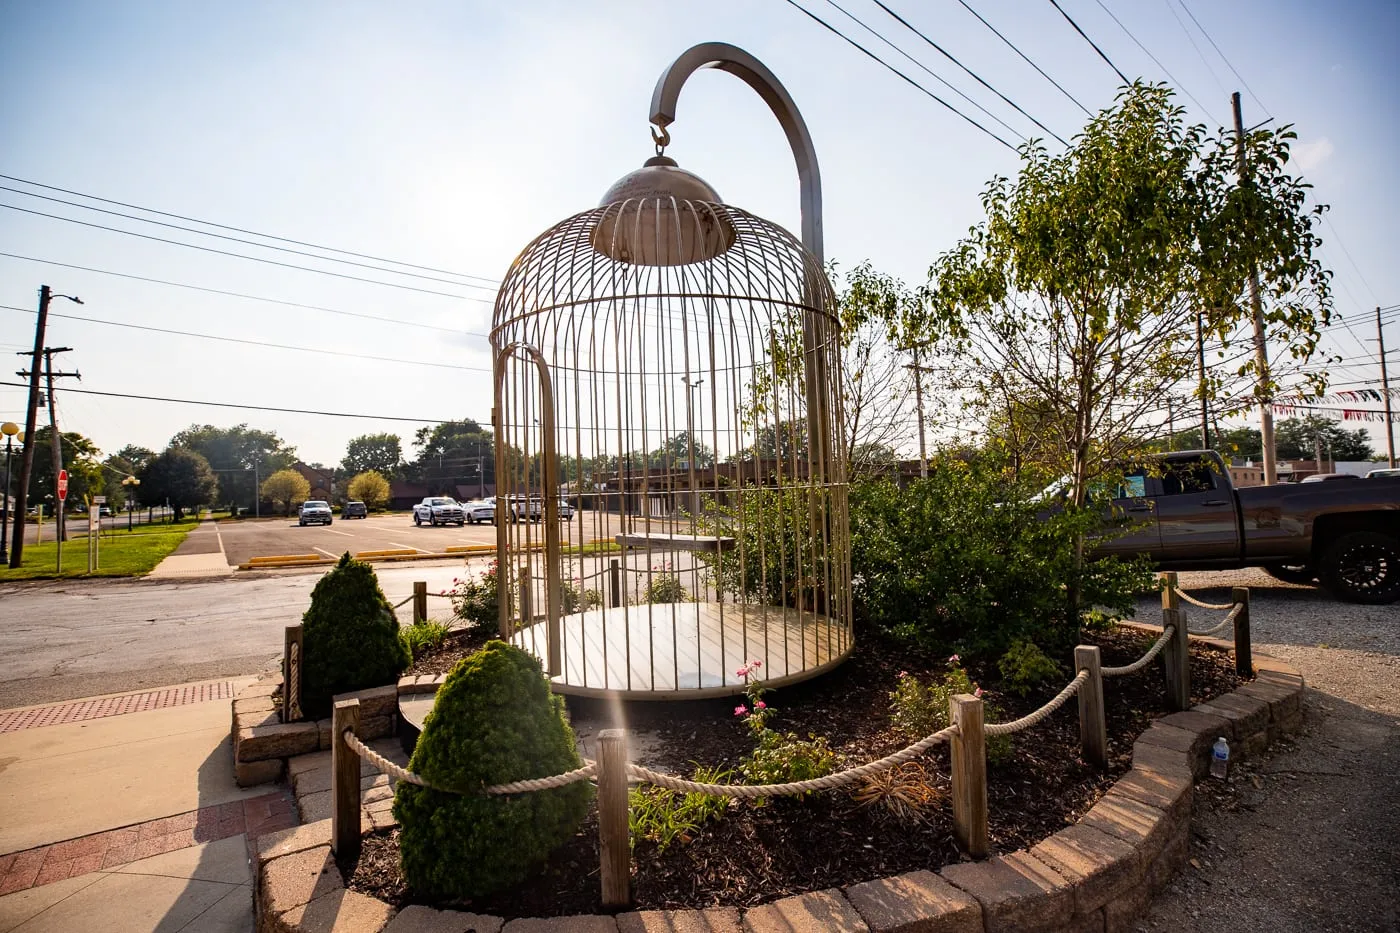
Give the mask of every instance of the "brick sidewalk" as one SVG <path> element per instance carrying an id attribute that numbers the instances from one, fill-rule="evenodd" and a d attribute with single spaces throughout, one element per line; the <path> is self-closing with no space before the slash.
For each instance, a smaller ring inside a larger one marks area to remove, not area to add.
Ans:
<path id="1" fill-rule="evenodd" d="M 298 825 L 293 800 L 287 791 L 279 791 L 244 800 L 209 806 L 176 815 L 10 854 L 0 856 L 0 896 L 136 861 L 156 855 L 245 833 L 250 837 Z"/>
<path id="2" fill-rule="evenodd" d="M 231 699 L 233 695 L 233 683 L 225 681 L 186 685 L 133 694 L 76 701 L 13 711 L 0 712 L 0 734 L 29 729 L 204 702 Z"/>

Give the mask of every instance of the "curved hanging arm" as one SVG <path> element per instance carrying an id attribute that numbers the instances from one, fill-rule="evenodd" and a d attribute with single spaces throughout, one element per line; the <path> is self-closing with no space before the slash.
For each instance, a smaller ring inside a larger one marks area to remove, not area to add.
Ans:
<path id="1" fill-rule="evenodd" d="M 653 93 L 650 122 L 664 130 L 675 118 L 675 111 L 682 86 L 693 73 L 702 68 L 715 68 L 735 75 L 747 83 L 763 98 L 779 121 L 792 148 L 800 179 L 801 236 L 803 244 L 819 263 L 824 265 L 824 244 L 822 228 L 822 202 L 820 176 L 816 155 L 808 129 L 795 104 L 783 86 L 768 68 L 747 52 L 728 43 L 710 42 L 696 45 L 682 54 L 662 73 Z"/>

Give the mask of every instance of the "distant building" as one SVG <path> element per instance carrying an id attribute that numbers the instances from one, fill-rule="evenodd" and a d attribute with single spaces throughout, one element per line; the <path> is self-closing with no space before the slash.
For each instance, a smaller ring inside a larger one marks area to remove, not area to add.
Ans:
<path id="1" fill-rule="evenodd" d="M 298 461 L 290 467 L 300 474 L 311 486 L 308 500 L 323 500 L 329 502 L 333 501 L 335 486 L 333 475 L 329 470 L 320 469 Z"/>

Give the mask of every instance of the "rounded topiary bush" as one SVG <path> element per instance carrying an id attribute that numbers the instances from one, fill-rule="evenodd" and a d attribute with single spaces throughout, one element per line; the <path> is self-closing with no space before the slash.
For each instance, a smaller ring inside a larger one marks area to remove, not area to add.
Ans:
<path id="1" fill-rule="evenodd" d="M 304 658 L 301 688 L 303 714 L 313 719 L 330 715 L 333 695 L 393 683 L 411 663 L 410 653 L 400 638 L 398 623 L 370 565 L 352 559 L 347 551 L 336 566 L 318 581 L 311 595 L 311 605 L 303 617 Z"/>
<path id="2" fill-rule="evenodd" d="M 494 641 L 458 663 L 439 690 L 408 767 L 436 787 L 463 791 L 456 793 L 400 783 L 392 811 L 401 825 L 400 842 L 403 874 L 410 887 L 435 897 L 479 897 L 521 880 L 578 830 L 593 792 L 588 780 L 555 789 L 502 797 L 473 793 L 485 786 L 564 773 L 582 766 L 572 729 L 565 718 L 562 699 L 552 694 L 536 659 L 502 641 Z"/>

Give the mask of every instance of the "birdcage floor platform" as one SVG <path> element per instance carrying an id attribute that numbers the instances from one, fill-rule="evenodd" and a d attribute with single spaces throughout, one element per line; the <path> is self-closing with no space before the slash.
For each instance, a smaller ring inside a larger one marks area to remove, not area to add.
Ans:
<path id="1" fill-rule="evenodd" d="M 839 622 L 821 614 L 774 606 L 743 606 L 713 602 L 638 605 L 596 609 L 567 616 L 561 620 L 561 670 L 552 680 L 553 689 L 560 694 L 642 700 L 681 700 L 742 694 L 746 681 L 736 672 L 750 661 L 761 661 L 760 675 L 769 687 L 777 687 L 813 678 L 838 666 L 853 649 L 853 636 Z M 547 663 L 547 623 L 542 621 L 516 632 L 511 641 Z"/>

